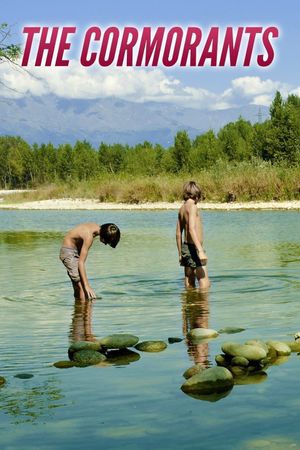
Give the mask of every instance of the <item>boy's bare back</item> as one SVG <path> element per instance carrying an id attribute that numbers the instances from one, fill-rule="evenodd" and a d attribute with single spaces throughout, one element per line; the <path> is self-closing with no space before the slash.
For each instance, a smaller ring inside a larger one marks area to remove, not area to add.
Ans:
<path id="1" fill-rule="evenodd" d="M 83 223 L 78 225 L 74 228 L 67 232 L 64 238 L 62 245 L 66 247 L 77 249 L 79 252 L 79 254 L 84 242 L 89 249 L 92 243 L 94 238 L 99 231 L 99 225 L 95 223 L 91 222 L 89 223 Z"/>

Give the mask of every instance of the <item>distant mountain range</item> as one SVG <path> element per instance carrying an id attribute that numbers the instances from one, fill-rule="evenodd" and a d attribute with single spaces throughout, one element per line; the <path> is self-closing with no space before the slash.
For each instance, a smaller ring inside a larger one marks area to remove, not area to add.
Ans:
<path id="1" fill-rule="evenodd" d="M 148 102 L 142 103 L 136 103 L 114 98 L 86 100 L 76 99 L 66 99 L 51 95 L 40 97 L 25 97 L 18 99 L 0 98 L 0 135 L 19 135 L 29 143 L 44 143 L 51 142 L 55 145 L 63 143 L 73 143 L 77 140 L 86 140 L 96 147 L 102 142 L 109 143 L 119 143 L 133 145 L 146 140 L 166 146 L 172 145 L 176 131 L 185 129 L 192 138 L 210 129 L 217 131 L 226 124 L 237 119 L 241 116 L 252 123 L 268 118 L 268 108 L 251 105 L 223 110 L 206 110 L 182 107 L 167 103 Z"/>

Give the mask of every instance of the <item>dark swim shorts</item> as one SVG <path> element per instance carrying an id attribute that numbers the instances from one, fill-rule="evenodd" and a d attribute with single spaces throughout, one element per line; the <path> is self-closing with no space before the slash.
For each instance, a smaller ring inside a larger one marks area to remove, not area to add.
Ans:
<path id="1" fill-rule="evenodd" d="M 75 282 L 79 282 L 80 280 L 80 276 L 78 268 L 79 258 L 79 254 L 77 250 L 77 249 L 65 247 L 61 247 L 60 253 L 59 257 L 62 262 L 66 268 L 69 276 L 71 280 Z"/>
<path id="2" fill-rule="evenodd" d="M 186 267 L 190 267 L 194 269 L 198 267 L 201 267 L 202 265 L 197 252 L 196 246 L 193 244 L 188 243 L 184 242 L 182 245 L 181 254 L 181 261 L 180 265 Z"/>

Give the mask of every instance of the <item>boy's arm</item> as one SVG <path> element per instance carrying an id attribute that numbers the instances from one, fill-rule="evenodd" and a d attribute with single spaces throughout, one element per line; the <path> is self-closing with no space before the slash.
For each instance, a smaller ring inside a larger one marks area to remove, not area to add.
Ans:
<path id="1" fill-rule="evenodd" d="M 88 253 L 90 247 L 93 241 L 91 240 L 85 240 L 84 238 L 82 247 L 80 251 L 79 262 L 78 267 L 81 280 L 82 284 L 82 286 L 87 295 L 88 299 L 92 299 L 96 298 L 96 295 L 94 291 L 91 287 L 88 280 L 86 273 L 85 267 L 85 263 Z"/>
<path id="2" fill-rule="evenodd" d="M 196 221 L 200 219 L 198 218 L 197 213 L 197 206 L 193 204 L 189 212 L 189 233 L 197 249 L 198 254 L 201 262 L 204 266 L 207 262 L 207 257 L 205 253 L 196 231 L 197 230 Z"/>
<path id="3" fill-rule="evenodd" d="M 182 239 L 182 230 L 180 222 L 179 215 L 178 216 L 176 231 L 176 240 L 178 252 L 179 258 L 179 262 L 181 262 L 181 257 Z"/>

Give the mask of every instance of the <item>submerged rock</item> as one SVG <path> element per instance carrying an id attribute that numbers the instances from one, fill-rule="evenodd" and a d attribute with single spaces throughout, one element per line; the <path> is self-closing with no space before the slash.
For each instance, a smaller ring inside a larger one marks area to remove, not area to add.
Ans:
<path id="1" fill-rule="evenodd" d="M 220 392 L 227 391 L 231 389 L 234 383 L 233 376 L 229 370 L 223 367 L 213 367 L 204 370 L 188 379 L 181 387 L 183 391 L 188 393 L 207 394 L 212 394 L 216 392 Z"/>
<path id="2" fill-rule="evenodd" d="M 183 377 L 186 379 L 188 379 L 192 377 L 194 375 L 201 372 L 206 369 L 200 364 L 197 364 L 189 368 L 183 373 Z"/>
<path id="3" fill-rule="evenodd" d="M 265 343 L 269 346 L 267 347 L 273 348 L 276 352 L 278 356 L 286 356 L 290 355 L 291 351 L 291 349 L 286 343 L 278 341 L 268 341 Z"/>
<path id="4" fill-rule="evenodd" d="M 4 377 L 0 376 L 0 386 L 4 385 L 6 383 L 6 379 Z"/>
<path id="5" fill-rule="evenodd" d="M 108 349 L 121 349 L 135 346 L 139 340 L 140 339 L 136 336 L 129 334 L 112 334 L 114 335 L 109 335 L 105 337 L 100 340 L 100 344 Z"/>
<path id="6" fill-rule="evenodd" d="M 203 328 L 194 328 L 187 333 L 187 337 L 193 341 L 196 341 L 204 339 L 213 338 L 217 337 L 219 333 L 216 330 Z"/>
<path id="7" fill-rule="evenodd" d="M 236 375 L 234 378 L 234 382 L 237 386 L 238 385 L 259 384 L 267 380 L 268 377 L 266 373 L 262 371 L 258 372 L 252 373 L 247 373 L 243 375 Z"/>
<path id="8" fill-rule="evenodd" d="M 74 363 L 72 361 L 66 360 L 61 360 L 63 361 L 58 361 L 53 364 L 54 367 L 59 368 L 61 369 L 74 367 Z"/>
<path id="9" fill-rule="evenodd" d="M 23 379 L 29 379 L 34 377 L 34 375 L 29 373 L 20 373 L 18 375 L 17 373 L 14 377 L 16 378 Z"/>
<path id="10" fill-rule="evenodd" d="M 169 336 L 168 341 L 169 344 L 178 343 L 183 341 L 183 338 L 175 337 L 170 337 Z"/>
<path id="11" fill-rule="evenodd" d="M 220 334 L 232 334 L 239 333 L 245 331 L 245 329 L 244 328 L 234 327 L 224 327 L 217 332 Z"/>
<path id="12" fill-rule="evenodd" d="M 120 349 L 112 350 L 108 351 L 106 355 L 107 359 L 107 362 L 114 365 L 127 365 L 140 359 L 140 354 L 126 348 L 124 349 Z"/>
<path id="13" fill-rule="evenodd" d="M 151 352 L 159 352 L 164 350 L 167 348 L 167 344 L 163 341 L 145 341 L 138 343 L 135 347 L 136 349 L 140 351 Z"/>
<path id="14" fill-rule="evenodd" d="M 248 344 L 240 344 L 232 342 L 223 343 L 222 350 L 224 353 L 233 357 L 237 356 L 241 356 L 245 358 L 250 361 L 259 361 L 266 357 L 267 353 L 262 347 L 258 345 Z"/>
<path id="15" fill-rule="evenodd" d="M 84 367 L 92 365 L 95 365 L 101 362 L 106 360 L 106 357 L 102 354 L 94 350 L 81 350 L 79 351 L 74 353 L 73 360 L 76 366 L 79 367 Z"/>

